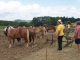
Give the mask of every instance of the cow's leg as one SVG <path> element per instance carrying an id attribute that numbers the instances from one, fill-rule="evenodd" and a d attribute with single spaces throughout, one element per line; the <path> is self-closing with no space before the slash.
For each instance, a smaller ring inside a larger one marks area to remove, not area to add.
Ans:
<path id="1" fill-rule="evenodd" d="M 44 38 L 45 34 L 46 33 L 42 32 L 42 38 Z"/>
<path id="2" fill-rule="evenodd" d="M 34 37 L 32 35 L 30 38 L 32 37 L 33 42 L 32 40 L 33 43 L 32 46 L 33 49 L 35 42 L 34 41 Z"/>
<path id="3" fill-rule="evenodd" d="M 9 47 L 7 48 L 11 48 L 12 47 L 11 42 L 11 38 L 8 38 L 9 42 Z"/>
<path id="4" fill-rule="evenodd" d="M 13 39 L 13 46 L 15 46 L 15 39 Z"/>
<path id="5" fill-rule="evenodd" d="M 36 34 L 35 34 L 32 36 L 33 42 L 32 48 L 36 46 L 37 46 L 36 41 Z"/>
<path id="6" fill-rule="evenodd" d="M 17 38 L 17 40 L 19 44 L 20 46 L 21 44 L 21 39 L 19 38 Z"/>
<path id="7" fill-rule="evenodd" d="M 42 31 L 41 33 L 41 37 L 39 38 L 44 38 L 45 36 L 45 31 Z"/>

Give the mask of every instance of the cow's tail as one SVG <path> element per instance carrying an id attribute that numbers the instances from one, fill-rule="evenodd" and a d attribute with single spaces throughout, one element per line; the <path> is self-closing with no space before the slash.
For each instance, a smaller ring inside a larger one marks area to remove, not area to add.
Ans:
<path id="1" fill-rule="evenodd" d="M 27 48 L 29 45 L 29 41 L 30 43 L 29 38 L 29 30 L 27 28 L 27 42 L 28 40 Z"/>
<path id="2" fill-rule="evenodd" d="M 46 28 L 44 27 L 43 26 L 44 30 L 44 38 L 46 35 Z"/>

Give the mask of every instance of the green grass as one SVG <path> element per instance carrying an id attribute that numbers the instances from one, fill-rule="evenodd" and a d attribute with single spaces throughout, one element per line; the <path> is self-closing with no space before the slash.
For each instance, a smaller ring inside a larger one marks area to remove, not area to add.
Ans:
<path id="1" fill-rule="evenodd" d="M 4 30 L 2 29 L 6 26 L 0 26 L 0 30 Z"/>

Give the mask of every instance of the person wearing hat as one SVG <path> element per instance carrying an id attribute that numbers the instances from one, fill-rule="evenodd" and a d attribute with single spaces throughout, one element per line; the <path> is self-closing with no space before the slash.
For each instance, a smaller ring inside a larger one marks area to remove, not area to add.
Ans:
<path id="1" fill-rule="evenodd" d="M 62 39 L 64 34 L 63 30 L 64 30 L 62 23 L 63 22 L 59 19 L 57 22 L 58 26 L 57 25 L 56 31 L 58 38 L 58 51 L 62 50 Z"/>

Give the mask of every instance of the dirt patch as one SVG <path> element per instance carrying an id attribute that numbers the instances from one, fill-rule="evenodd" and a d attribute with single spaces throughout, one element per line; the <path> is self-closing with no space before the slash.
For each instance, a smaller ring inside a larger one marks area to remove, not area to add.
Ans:
<path id="1" fill-rule="evenodd" d="M 37 47 L 33 48 L 31 46 L 27 48 L 25 48 L 24 44 L 23 46 L 24 40 L 20 40 L 22 41 L 22 45 L 18 45 L 18 43 L 19 42 L 15 41 L 15 46 L 11 48 L 8 48 L 9 44 L 9 42 L 7 38 L 3 33 L 4 32 L 0 31 L 0 60 L 19 60 L 17 59 L 21 60 L 19 59 L 30 56 L 31 54 L 38 51 L 39 50 L 44 48 L 45 46 L 45 40 L 46 42 L 45 38 L 43 38 L 39 39 L 41 38 L 37 39 Z"/>
<path id="2" fill-rule="evenodd" d="M 24 44 L 23 46 L 24 41 L 22 39 L 22 45 L 19 46 L 17 41 L 15 42 L 15 46 L 11 48 L 8 48 L 9 44 L 9 42 L 7 38 L 3 33 L 4 32 L 0 31 L 0 60 L 46 60 L 46 45 L 45 43 L 46 39 L 45 38 L 41 39 L 43 38 L 39 39 L 41 38 L 37 39 L 37 45 L 38 43 L 37 47 L 33 48 L 31 46 L 27 48 L 25 48 Z M 61 51 L 57 51 L 57 42 L 55 43 L 52 44 L 54 45 L 50 45 L 50 43 L 47 44 L 47 47 L 48 51 L 47 49 L 48 55 L 47 57 L 49 58 L 47 60 L 79 60 L 80 58 L 80 56 L 77 51 L 77 47 L 74 42 L 72 48 L 70 45 L 67 47 L 63 48 L 63 50 Z M 63 43 L 63 47 L 64 45 L 66 43 Z"/>

